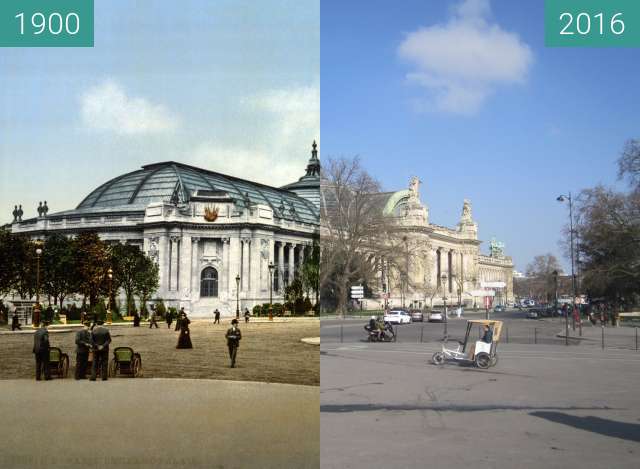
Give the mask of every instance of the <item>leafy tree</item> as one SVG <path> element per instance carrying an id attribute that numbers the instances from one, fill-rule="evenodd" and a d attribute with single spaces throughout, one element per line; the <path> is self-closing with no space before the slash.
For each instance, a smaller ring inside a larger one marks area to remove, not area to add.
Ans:
<path id="1" fill-rule="evenodd" d="M 93 308 L 98 302 L 100 297 L 108 293 L 108 279 L 107 275 L 110 264 L 110 256 L 106 245 L 98 236 L 96 232 L 86 232 L 78 235 L 74 242 L 74 260 L 77 270 L 78 290 L 89 302 L 90 307 Z"/>
<path id="2" fill-rule="evenodd" d="M 139 295 L 141 304 L 141 310 L 146 309 L 146 304 L 151 297 L 159 287 L 159 270 L 157 264 L 151 259 L 140 252 L 142 256 L 138 264 L 138 267 L 134 276 L 134 292 Z"/>
<path id="3" fill-rule="evenodd" d="M 65 297 L 75 292 L 78 287 L 78 283 L 73 246 L 73 242 L 63 235 L 58 233 L 48 235 L 44 244 L 42 258 L 42 267 L 43 289 L 44 293 L 54 298 L 54 304 L 58 304 L 62 306 Z"/>
<path id="4" fill-rule="evenodd" d="M 136 288 L 136 277 L 138 271 L 142 266 L 144 255 L 137 246 L 131 245 L 115 244 L 110 248 L 111 258 L 111 263 L 113 271 L 113 290 L 116 291 L 122 288 L 125 294 L 128 315 L 132 315 L 135 308 L 134 296 Z"/>
<path id="5" fill-rule="evenodd" d="M 301 277 L 302 287 L 308 299 L 312 291 L 315 296 L 315 303 L 317 304 L 319 300 L 320 283 L 320 247 L 318 242 L 315 240 L 312 246 L 310 255 L 304 259 L 301 271 Z"/>

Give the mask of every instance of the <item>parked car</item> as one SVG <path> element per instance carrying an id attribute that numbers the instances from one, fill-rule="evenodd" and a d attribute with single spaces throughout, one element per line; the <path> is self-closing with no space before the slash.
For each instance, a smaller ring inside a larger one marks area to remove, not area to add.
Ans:
<path id="1" fill-rule="evenodd" d="M 429 313 L 428 318 L 428 322 L 440 322 L 444 321 L 444 314 L 443 312 L 434 310 Z"/>
<path id="2" fill-rule="evenodd" d="M 528 319 L 538 319 L 538 313 L 536 310 L 532 309 L 531 309 L 527 311 L 525 317 Z"/>
<path id="3" fill-rule="evenodd" d="M 424 316 L 422 311 L 418 310 L 410 310 L 410 315 L 412 322 L 423 322 L 424 320 Z"/>
<path id="4" fill-rule="evenodd" d="M 384 315 L 384 321 L 394 324 L 398 324 L 411 323 L 411 317 L 409 313 L 403 310 L 392 310 L 388 312 L 388 313 Z"/>
<path id="5" fill-rule="evenodd" d="M 505 310 L 504 306 L 502 305 L 498 305 L 493 308 L 494 313 L 495 312 L 504 312 Z"/>

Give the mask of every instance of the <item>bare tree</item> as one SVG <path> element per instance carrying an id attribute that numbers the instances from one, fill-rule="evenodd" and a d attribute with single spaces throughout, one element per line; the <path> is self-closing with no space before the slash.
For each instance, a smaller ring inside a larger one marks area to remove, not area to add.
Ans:
<path id="1" fill-rule="evenodd" d="M 349 284 L 371 281 L 376 273 L 370 261 L 382 224 L 380 218 L 381 211 L 375 195 L 380 192 L 380 184 L 362 168 L 359 159 L 328 158 L 323 166 L 321 176 L 321 240 L 320 273 L 321 302 L 325 303 L 334 300 L 337 313 L 343 315 L 346 309 Z"/>
<path id="2" fill-rule="evenodd" d="M 554 272 L 560 273 L 562 269 L 556 257 L 550 253 L 535 256 L 532 262 L 526 267 L 526 276 L 537 281 L 530 283 L 531 293 L 539 299 L 543 298 L 547 301 L 551 301 L 555 293 L 555 287 Z"/>

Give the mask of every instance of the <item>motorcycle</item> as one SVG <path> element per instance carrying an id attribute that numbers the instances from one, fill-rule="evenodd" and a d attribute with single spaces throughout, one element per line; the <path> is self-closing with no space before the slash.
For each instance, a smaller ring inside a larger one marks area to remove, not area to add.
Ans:
<path id="1" fill-rule="evenodd" d="M 377 328 L 372 329 L 369 325 L 365 325 L 364 328 L 367 331 L 368 335 L 367 341 L 371 342 L 396 342 L 396 336 L 392 324 L 385 322 L 383 331 Z"/>

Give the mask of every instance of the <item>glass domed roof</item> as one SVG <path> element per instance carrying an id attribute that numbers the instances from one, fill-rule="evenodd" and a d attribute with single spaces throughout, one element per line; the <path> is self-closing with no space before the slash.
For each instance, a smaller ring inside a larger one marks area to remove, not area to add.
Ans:
<path id="1" fill-rule="evenodd" d="M 254 204 L 264 204 L 270 206 L 277 217 L 319 225 L 319 210 L 313 203 L 287 190 L 268 186 L 175 162 L 164 162 L 144 166 L 140 169 L 117 177 L 96 188 L 75 209 L 82 212 L 95 211 L 114 211 L 143 209 L 151 202 L 163 202 L 179 204 L 188 202 L 191 196 L 198 190 L 210 190 L 226 192 L 239 203 L 243 203 L 247 200 Z"/>

